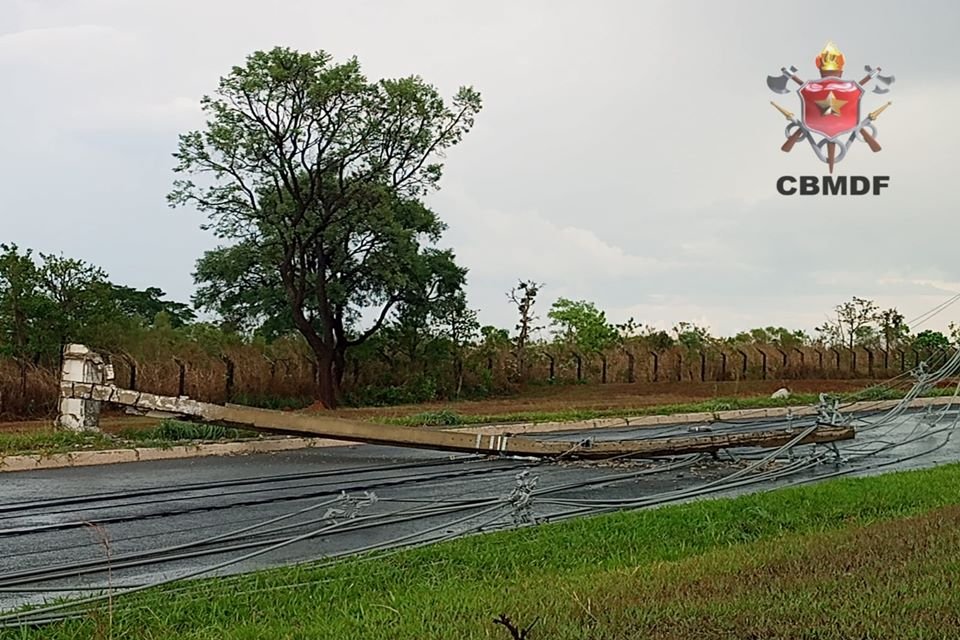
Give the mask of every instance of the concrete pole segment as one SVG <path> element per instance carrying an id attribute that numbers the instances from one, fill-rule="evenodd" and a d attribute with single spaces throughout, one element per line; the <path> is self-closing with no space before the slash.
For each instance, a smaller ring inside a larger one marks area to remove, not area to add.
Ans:
<path id="1" fill-rule="evenodd" d="M 113 381 L 112 367 L 105 364 L 101 356 L 83 345 L 69 344 L 64 348 L 61 378 L 62 387 L 74 383 L 102 384 Z M 57 426 L 74 431 L 94 431 L 99 429 L 100 402 L 92 399 L 80 399 L 68 397 L 68 394 L 62 393 L 59 409 L 59 415 L 56 422 Z"/>

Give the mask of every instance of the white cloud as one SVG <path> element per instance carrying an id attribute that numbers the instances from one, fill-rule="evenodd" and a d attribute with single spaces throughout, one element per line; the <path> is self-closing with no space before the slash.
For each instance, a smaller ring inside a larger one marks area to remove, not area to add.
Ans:
<path id="1" fill-rule="evenodd" d="M 938 292 L 953 293 L 955 294 L 960 293 L 960 282 L 911 277 L 886 276 L 878 279 L 878 284 L 883 285 L 907 285 L 911 287 L 922 287 L 926 289 L 932 289 Z"/>
<path id="2" fill-rule="evenodd" d="M 109 130 L 117 133 L 127 130 L 141 131 L 157 130 L 169 132 L 178 132 L 199 126 L 204 122 L 199 100 L 180 96 L 181 97 L 132 98 L 102 98 L 79 106 L 71 114 L 71 129 L 76 132 Z"/>
<path id="3" fill-rule="evenodd" d="M 77 25 L 27 29 L 10 33 L 0 34 L 0 61 L 27 60 L 34 64 L 52 63 L 61 64 L 66 61 L 56 55 L 63 53 L 75 53 L 95 42 L 117 38 L 123 33 L 109 26 L 90 24 L 79 24 Z"/>
<path id="4" fill-rule="evenodd" d="M 920 7 L 878 0 L 881 8 L 865 16 L 861 7 L 815 0 L 808 10 L 860 28 L 833 35 L 847 54 L 851 71 L 870 63 L 897 74 L 892 106 L 878 122 L 882 154 L 855 147 L 838 172 L 892 177 L 890 189 L 881 198 L 784 198 L 773 192 L 777 176 L 821 173 L 808 147 L 781 153 L 783 120 L 771 107 L 764 77 L 784 64 L 796 63 L 807 76 L 822 39 L 803 29 L 770 29 L 782 21 L 782 7 L 772 3 L 650 3 L 494 0 L 469 6 L 437 0 L 368 1 L 336 4 L 289 0 L 270 6 L 251 0 L 1 0 L 0 69 L 5 77 L 0 164 L 1 239 L 69 253 L 73 242 L 106 247 L 113 276 L 157 283 L 183 299 L 191 293 L 189 273 L 206 237 L 196 229 L 200 216 L 169 212 L 164 201 L 177 134 L 202 122 L 198 99 L 215 88 L 217 79 L 254 50 L 280 45 L 329 51 L 341 59 L 356 53 L 370 78 L 418 73 L 448 94 L 461 84 L 475 84 L 486 100 L 475 131 L 449 156 L 442 189 L 430 202 L 451 228 L 445 240 L 471 270 L 469 294 L 487 322 L 513 326 L 504 292 L 521 277 L 547 282 L 542 307 L 560 295 L 596 300 L 618 322 L 629 316 L 668 327 L 683 319 L 700 321 L 721 332 L 771 323 L 812 327 L 838 302 L 858 294 L 917 316 L 960 288 L 960 264 L 955 260 L 960 198 L 953 186 L 960 131 L 951 122 L 960 91 L 953 69 L 960 45 L 952 33 L 960 8 L 947 2 Z M 128 241 L 132 228 L 151 245 Z M 884 100 L 870 94 L 869 109 Z"/>
<path id="5" fill-rule="evenodd" d="M 463 194 L 453 195 L 453 190 L 448 188 L 433 197 L 435 205 L 451 226 L 450 238 L 455 239 L 457 254 L 473 274 L 486 277 L 494 276 L 507 278 L 524 277 L 549 280 L 553 282 L 587 282 L 609 278 L 618 278 L 640 273 L 654 273 L 676 267 L 678 263 L 639 255 L 601 239 L 591 229 L 570 225 L 558 225 L 536 211 L 502 211 L 481 206 Z"/>

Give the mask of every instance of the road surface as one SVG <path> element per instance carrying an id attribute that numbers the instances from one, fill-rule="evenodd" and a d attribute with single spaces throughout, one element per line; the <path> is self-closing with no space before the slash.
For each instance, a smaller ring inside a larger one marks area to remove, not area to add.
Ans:
<path id="1" fill-rule="evenodd" d="M 934 414 L 915 413 L 884 422 L 882 416 L 866 416 L 856 422 L 858 437 L 835 452 L 823 446 L 801 446 L 763 462 L 766 450 L 738 450 L 711 455 L 645 461 L 557 462 L 444 454 L 410 449 L 364 445 L 229 458 L 200 458 L 3 474 L 0 484 L 0 611 L 61 596 L 91 593 L 107 584 L 120 588 L 183 577 L 221 575 L 453 537 L 539 521 L 689 499 L 705 495 L 727 495 L 842 474 L 856 475 L 960 461 L 960 438 L 950 438 L 960 416 L 953 410 Z M 630 428 L 548 436 L 570 440 L 647 438 L 690 433 L 691 425 L 673 425 L 656 428 Z M 766 421 L 711 425 L 714 432 L 792 427 L 799 432 L 812 422 Z"/>

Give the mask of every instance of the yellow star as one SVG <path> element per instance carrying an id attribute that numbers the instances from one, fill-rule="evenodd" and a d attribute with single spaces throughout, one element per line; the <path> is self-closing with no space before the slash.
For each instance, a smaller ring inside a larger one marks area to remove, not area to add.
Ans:
<path id="1" fill-rule="evenodd" d="M 815 101 L 816 105 L 822 109 L 822 115 L 833 115 L 839 117 L 841 114 L 841 109 L 848 101 L 841 100 L 837 99 L 832 91 L 828 94 L 827 99 Z"/>

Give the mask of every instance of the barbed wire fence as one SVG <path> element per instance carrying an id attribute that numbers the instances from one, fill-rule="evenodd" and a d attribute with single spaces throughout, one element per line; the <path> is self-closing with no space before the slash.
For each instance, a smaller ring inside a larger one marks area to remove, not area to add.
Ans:
<path id="1" fill-rule="evenodd" d="M 790 380 L 882 379 L 909 371 L 937 354 L 915 349 L 804 347 L 783 348 L 776 345 L 749 345 L 688 349 L 677 347 L 655 351 L 638 344 L 597 353 L 582 353 L 557 345 L 528 350 L 521 372 L 510 349 L 475 351 L 463 359 L 463 381 L 456 380 L 454 360 L 439 358 L 413 366 L 406 362 L 348 358 L 343 391 L 362 399 L 361 390 L 373 388 L 401 388 L 431 379 L 423 399 L 451 399 L 455 388 L 477 389 L 476 395 L 516 390 L 523 385 L 705 383 L 752 381 L 776 381 L 789 386 Z M 247 348 L 215 354 L 198 350 L 137 357 L 125 351 L 106 354 L 114 368 L 118 386 L 166 395 L 187 396 L 208 402 L 246 404 L 276 409 L 295 408 L 312 402 L 319 370 L 310 356 L 292 350 L 282 353 L 266 353 Z M 45 366 L 0 357 L 0 421 L 48 418 L 55 412 L 59 373 L 55 364 Z"/>

